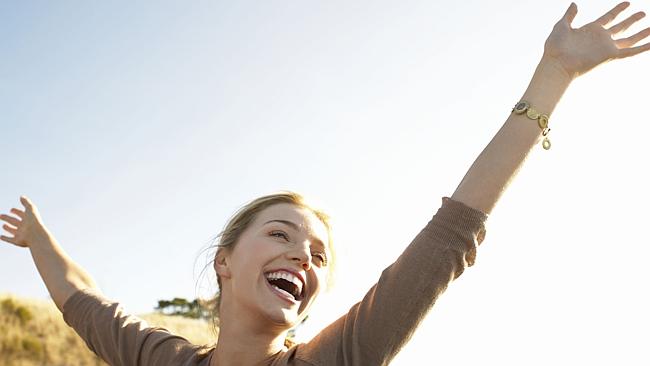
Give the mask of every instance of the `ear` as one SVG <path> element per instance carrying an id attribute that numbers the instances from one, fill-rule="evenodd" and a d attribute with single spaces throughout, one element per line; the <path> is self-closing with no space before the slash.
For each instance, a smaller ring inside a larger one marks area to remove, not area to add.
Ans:
<path id="1" fill-rule="evenodd" d="M 231 274 L 229 266 L 229 254 L 227 250 L 220 250 L 215 257 L 214 264 L 214 268 L 217 274 L 222 278 L 230 278 Z"/>

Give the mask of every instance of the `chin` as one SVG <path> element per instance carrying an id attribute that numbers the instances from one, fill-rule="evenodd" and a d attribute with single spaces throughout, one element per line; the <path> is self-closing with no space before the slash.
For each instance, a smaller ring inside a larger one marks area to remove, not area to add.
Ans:
<path id="1" fill-rule="evenodd" d="M 268 308 L 265 312 L 268 319 L 274 324 L 286 330 L 289 330 L 300 322 L 302 318 L 297 314 L 295 310 L 291 309 L 276 308 L 272 310 Z"/>
<path id="2" fill-rule="evenodd" d="M 277 307 L 273 309 L 266 308 L 265 314 L 266 312 L 266 317 L 279 326 L 288 330 L 296 326 L 302 322 L 308 315 L 308 311 L 312 304 L 308 303 L 303 307 L 302 305 L 297 308 L 287 308 Z"/>
<path id="3" fill-rule="evenodd" d="M 267 302 L 261 306 L 260 311 L 271 323 L 284 330 L 288 330 L 300 324 L 307 316 L 311 307 L 315 300 L 315 296 L 311 293 L 299 303 L 293 305 L 283 304 L 277 301 Z"/>

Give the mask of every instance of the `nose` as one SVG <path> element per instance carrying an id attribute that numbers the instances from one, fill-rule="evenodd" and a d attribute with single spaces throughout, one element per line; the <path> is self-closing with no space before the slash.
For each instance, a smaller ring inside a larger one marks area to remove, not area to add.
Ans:
<path id="1" fill-rule="evenodd" d="M 310 249 L 308 245 L 302 245 L 304 246 L 297 247 L 293 250 L 287 253 L 291 261 L 296 263 L 302 268 L 306 271 L 311 270 L 312 258 Z"/>

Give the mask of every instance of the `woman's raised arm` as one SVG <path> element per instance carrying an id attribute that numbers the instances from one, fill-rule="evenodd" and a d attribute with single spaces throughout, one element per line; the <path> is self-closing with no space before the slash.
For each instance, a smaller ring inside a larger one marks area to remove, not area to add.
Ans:
<path id="1" fill-rule="evenodd" d="M 490 212 L 531 151 L 543 137 L 540 122 L 514 112 L 474 163 L 451 198 L 443 200 L 442 206 L 396 261 L 385 269 L 378 281 L 360 302 L 352 306 L 349 312 L 328 326 L 306 345 L 299 347 L 295 357 L 316 364 L 359 365 L 386 365 L 409 339 L 419 323 L 451 283 L 463 273 L 466 268 L 474 264 L 478 247 L 485 238 L 485 223 Z M 650 49 L 650 45 L 629 48 L 649 35 L 650 28 L 624 40 L 613 40 L 611 36 L 622 31 L 642 17 L 639 13 L 609 29 L 603 28 L 630 4 L 622 3 L 597 20 L 578 29 L 572 29 L 570 25 L 577 12 L 576 4 L 572 4 L 562 18 L 555 26 L 544 47 L 544 55 L 522 98 L 543 114 L 550 114 L 573 79 L 605 61 L 634 55 Z M 471 328 L 471 324 L 458 323 L 458 327 Z M 440 345 L 432 344 L 432 349 Z"/>
<path id="2" fill-rule="evenodd" d="M 14 208 L 10 210 L 15 216 L 4 214 L 0 215 L 0 219 L 6 222 L 2 227 L 13 236 L 0 236 L 0 240 L 22 247 L 29 248 L 37 268 L 52 298 L 59 310 L 63 313 L 63 306 L 68 298 L 78 290 L 89 288 L 98 289 L 93 279 L 76 263 L 67 255 L 43 223 L 37 208 L 27 197 L 22 196 L 20 200 L 25 210 Z"/>
<path id="3" fill-rule="evenodd" d="M 606 28 L 630 3 L 624 1 L 596 20 L 577 29 L 571 28 L 571 24 L 577 13 L 577 7 L 573 2 L 562 18 L 554 27 L 545 44 L 543 56 L 521 101 L 527 101 L 537 112 L 550 116 L 566 89 L 574 79 L 602 63 L 612 60 L 632 56 L 650 49 L 650 43 L 635 47 L 631 47 L 650 34 L 650 27 L 627 38 L 615 40 L 612 37 L 628 28 L 646 14 L 639 11 L 616 25 Z M 488 214 L 496 204 L 501 195 L 515 176 L 531 150 L 541 141 L 543 130 L 539 122 L 528 118 L 527 113 L 517 114 L 513 112 L 498 132 L 472 165 L 451 198 Z M 548 126 L 552 127 L 553 121 Z"/>

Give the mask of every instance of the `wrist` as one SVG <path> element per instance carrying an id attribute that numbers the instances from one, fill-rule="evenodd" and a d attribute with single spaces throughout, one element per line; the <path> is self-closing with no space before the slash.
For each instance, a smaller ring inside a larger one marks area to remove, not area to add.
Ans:
<path id="1" fill-rule="evenodd" d="M 53 246 L 56 242 L 54 236 L 44 227 L 42 227 L 34 231 L 33 235 L 29 238 L 27 243 L 29 248 L 38 248 L 46 246 Z"/>
<path id="2" fill-rule="evenodd" d="M 566 90 L 573 80 L 573 78 L 555 59 L 547 57 L 543 57 L 539 63 L 527 88 L 520 100 L 527 100 L 541 113 L 550 117 L 557 104 Z"/>
<path id="3" fill-rule="evenodd" d="M 550 56 L 544 53 L 540 61 L 539 66 L 543 71 L 545 73 L 550 75 L 559 81 L 563 82 L 568 84 L 578 77 L 578 75 L 576 72 L 572 72 L 558 59 L 552 56 Z"/>

